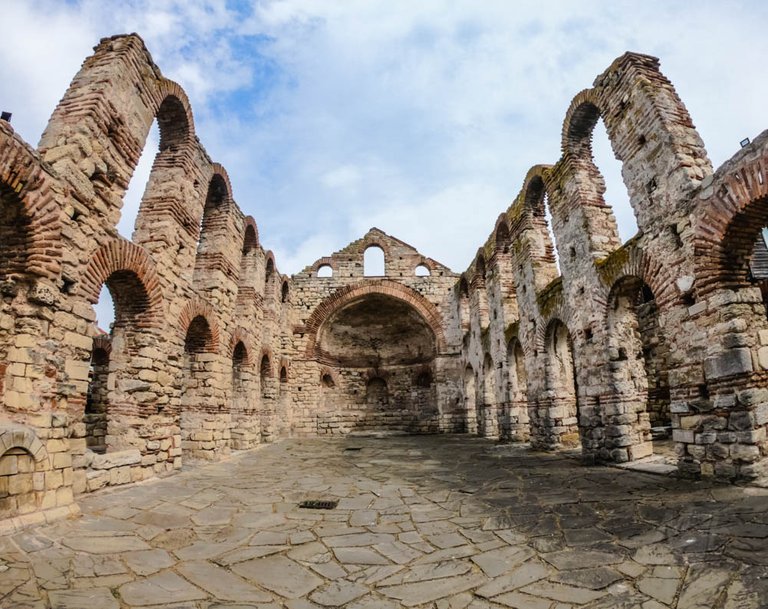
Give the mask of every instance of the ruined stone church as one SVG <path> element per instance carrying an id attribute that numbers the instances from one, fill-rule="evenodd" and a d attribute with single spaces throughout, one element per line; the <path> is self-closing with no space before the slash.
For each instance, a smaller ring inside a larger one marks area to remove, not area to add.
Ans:
<path id="1" fill-rule="evenodd" d="M 768 136 L 763 134 L 715 171 L 686 109 L 654 58 L 627 52 L 570 103 L 562 127 L 562 156 L 552 165 L 533 165 L 468 268 L 460 275 L 378 228 L 290 277 L 281 274 L 273 254 L 262 247 L 256 219 L 244 215 L 234 200 L 226 169 L 210 158 L 195 134 L 193 115 L 183 88 L 162 76 L 138 35 L 103 39 L 84 63 L 51 118 L 36 149 L 21 139 L 6 120 L 0 127 L 0 533 L 78 513 L 77 496 L 111 485 L 122 485 L 172 473 L 187 459 L 213 460 L 281 438 L 367 431 L 474 434 L 507 442 L 529 442 L 533 450 L 576 450 L 587 463 L 639 463 L 659 459 L 682 474 L 743 481 L 766 475 L 768 468 L 768 284 L 754 267 L 765 247 L 755 249 L 768 218 Z M 591 152 L 591 132 L 603 119 L 637 219 L 639 233 L 623 245 Z M 130 241 L 116 233 L 124 195 L 154 120 L 161 140 Z M 109 334 L 97 329 L 93 307 L 105 285 L 114 300 L 115 321 Z M 366 260 L 373 252 L 384 258 L 384 273 L 372 276 Z"/>

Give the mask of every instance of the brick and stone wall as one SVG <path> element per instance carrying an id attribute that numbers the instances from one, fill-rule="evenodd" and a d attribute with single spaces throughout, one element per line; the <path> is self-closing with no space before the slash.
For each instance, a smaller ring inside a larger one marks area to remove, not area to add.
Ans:
<path id="1" fill-rule="evenodd" d="M 654 452 L 653 428 L 671 427 L 680 472 L 735 480 L 765 475 L 768 450 L 768 321 L 763 293 L 749 269 L 755 242 L 768 220 L 768 135 L 762 135 L 714 172 L 686 109 L 652 57 L 626 53 L 573 100 L 564 120 L 561 158 L 553 165 L 532 166 L 514 203 L 501 214 L 467 270 L 459 275 L 377 228 L 291 277 L 280 274 L 275 256 L 262 245 L 256 221 L 237 206 L 226 169 L 211 159 L 195 134 L 194 117 L 183 89 L 163 76 L 137 35 L 102 39 L 73 80 L 35 148 L 22 140 L 7 121 L 0 125 L 0 531 L 76 513 L 76 495 L 172 473 L 187 459 L 212 460 L 289 435 L 342 434 L 356 431 L 471 432 L 506 441 L 530 441 L 535 448 L 580 447 L 587 460 L 617 462 L 646 458 Z M 591 132 L 602 119 L 622 171 L 640 232 L 622 245 L 591 150 Z M 123 198 L 154 120 L 160 128 L 160 142 L 130 241 L 117 233 Z M 115 321 L 106 335 L 96 327 L 93 306 L 106 286 L 115 304 Z M 383 252 L 384 269 L 373 275 L 365 264 L 372 247 Z"/>

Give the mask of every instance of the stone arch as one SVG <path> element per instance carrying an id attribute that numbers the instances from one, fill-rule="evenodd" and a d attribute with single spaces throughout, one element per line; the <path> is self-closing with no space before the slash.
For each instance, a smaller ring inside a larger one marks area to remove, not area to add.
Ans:
<path id="1" fill-rule="evenodd" d="M 467 363 L 464 370 L 462 381 L 465 410 L 466 431 L 469 433 L 478 433 L 478 425 L 480 418 L 478 411 L 479 407 L 477 397 L 477 381 L 474 369 L 470 363 Z"/>
<path id="2" fill-rule="evenodd" d="M 274 359 L 272 352 L 269 348 L 263 348 L 261 351 L 259 361 L 259 374 L 262 379 L 274 377 L 274 372 L 272 363 Z"/>
<path id="3" fill-rule="evenodd" d="M 178 84 L 161 77 L 141 38 L 136 33 L 102 39 L 91 57 L 86 60 L 56 109 L 41 139 L 39 148 L 44 154 L 55 151 L 54 169 L 59 161 L 89 167 L 79 162 L 88 155 L 95 161 L 96 168 L 87 178 L 112 192 L 112 199 L 119 206 L 139 159 L 153 120 L 157 118 L 161 133 L 161 151 L 156 158 L 154 167 L 169 167 L 181 159 L 189 163 L 189 150 L 196 141 L 192 114 L 187 95 Z M 79 147 L 72 134 L 81 135 L 86 129 L 91 138 L 100 141 L 102 151 L 94 154 Z M 104 77 L 108 69 L 113 72 L 112 78 Z"/>
<path id="4" fill-rule="evenodd" d="M 219 348 L 220 333 L 215 312 L 212 305 L 207 301 L 200 298 L 194 298 L 186 303 L 179 316 L 179 326 L 181 333 L 182 339 L 186 344 L 186 337 L 193 322 L 197 319 L 202 318 L 206 323 L 209 329 L 209 335 L 207 332 L 205 339 L 200 347 L 201 352 L 216 353 Z"/>
<path id="5" fill-rule="evenodd" d="M 387 248 L 381 245 L 381 242 L 377 240 L 367 240 L 362 247 L 363 251 L 363 273 L 364 277 L 375 277 L 386 276 L 390 258 Z M 375 272 L 379 269 L 371 267 L 377 267 L 379 262 L 381 263 L 381 273 Z M 380 256 L 375 251 L 381 252 Z M 374 252 L 370 256 L 368 252 Z"/>
<path id="6" fill-rule="evenodd" d="M 751 145 L 757 147 L 763 143 L 763 149 L 758 157 L 743 153 L 714 176 L 713 182 L 700 196 L 695 230 L 694 257 L 696 264 L 696 291 L 699 298 L 718 288 L 737 289 L 748 285 L 749 261 L 755 242 L 761 228 L 768 225 L 768 148 L 764 144 L 767 137 L 763 136 Z"/>
<path id="7" fill-rule="evenodd" d="M 678 295 L 674 276 L 667 266 L 653 257 L 642 249 L 630 242 L 598 266 L 599 277 L 606 291 L 604 295 L 594 295 L 594 301 L 604 307 L 608 307 L 609 294 L 614 285 L 624 277 L 638 277 L 650 287 L 660 308 L 666 308 L 673 304 Z"/>
<path id="8" fill-rule="evenodd" d="M 671 427 L 669 375 L 669 353 L 668 340 L 659 324 L 659 307 L 651 287 L 638 275 L 624 275 L 615 282 L 609 294 L 605 322 L 608 332 L 608 358 L 616 392 L 624 403 L 634 402 L 634 408 L 629 411 L 638 413 L 640 425 L 638 433 L 650 441 L 650 427 Z"/>
<path id="9" fill-rule="evenodd" d="M 275 258 L 273 252 L 270 250 L 265 253 L 265 275 L 264 273 L 265 294 L 266 296 L 268 286 L 270 286 L 274 279 L 277 273 Z"/>
<path id="10" fill-rule="evenodd" d="M 247 255 L 258 250 L 259 246 L 259 234 L 257 225 L 254 218 L 251 216 L 246 216 L 243 223 L 244 228 L 242 252 L 243 256 Z"/>
<path id="11" fill-rule="evenodd" d="M 501 214 L 497 220 L 494 231 L 494 238 L 495 248 L 498 250 L 506 251 L 510 243 L 510 232 L 508 223 L 506 218 L 506 214 Z"/>
<path id="12" fill-rule="evenodd" d="M 50 176 L 35 153 L 15 135 L 9 126 L 0 123 L 0 200 L 4 209 L 9 201 L 16 208 L 23 230 L 21 241 L 17 232 L 13 237 L 20 242 L 21 249 L 18 264 L 12 264 L 14 273 L 26 273 L 55 281 L 61 272 L 61 211 L 53 196 Z M 4 259 L 9 253 L 0 253 Z M 6 260 L 1 260 L 0 264 L 7 265 Z M 2 249 L 9 247 L 4 243 Z"/>
<path id="13" fill-rule="evenodd" d="M 157 84 L 157 93 L 155 100 L 154 116 L 157 120 L 160 133 L 160 152 L 181 152 L 195 141 L 195 126 L 190 103 L 187 94 L 179 84 L 167 78 L 163 78 Z"/>
<path id="14" fill-rule="evenodd" d="M 332 369 L 326 366 L 322 366 L 320 370 L 319 379 L 320 384 L 325 388 L 332 388 L 336 386 L 337 382 L 336 375 Z"/>
<path id="15" fill-rule="evenodd" d="M 284 278 L 281 285 L 281 303 L 288 303 L 290 295 L 289 288 L 289 284 L 288 280 Z"/>
<path id="16" fill-rule="evenodd" d="M 14 449 L 20 449 L 32 456 L 36 463 L 44 462 L 48 460 L 48 454 L 44 444 L 40 440 L 34 431 L 30 428 L 16 424 L 5 424 L 0 427 L 0 459 L 5 454 Z"/>
<path id="17" fill-rule="evenodd" d="M 575 352 L 573 345 L 572 334 L 567 325 L 560 318 L 552 317 L 546 325 L 544 347 L 546 388 L 548 407 L 546 417 L 551 427 L 558 430 L 553 439 L 555 444 L 572 445 L 579 445 L 580 440 L 579 425 L 579 394 Z"/>
<path id="18" fill-rule="evenodd" d="M 231 217 L 235 210 L 233 205 L 231 185 L 227 172 L 221 165 L 215 162 L 212 166 L 201 217 L 198 225 L 199 229 L 197 241 L 195 263 L 195 273 L 197 274 L 217 268 L 224 270 L 230 275 L 234 276 L 235 269 L 231 267 L 235 261 L 230 262 L 227 258 L 226 251 L 232 236 L 230 231 L 231 223 Z"/>
<path id="19" fill-rule="evenodd" d="M 486 277 L 487 267 L 484 253 L 481 247 L 477 253 L 475 258 L 474 267 L 473 282 L 484 282 Z"/>
<path id="20" fill-rule="evenodd" d="M 148 327 L 155 327 L 163 324 L 163 297 L 159 279 L 154 263 L 143 248 L 121 238 L 118 238 L 102 246 L 94 253 L 81 277 L 80 286 L 80 293 L 92 306 L 98 302 L 102 286 L 116 273 L 132 273 L 143 287 L 146 293 L 147 303 L 147 310 L 142 320 L 142 325 Z"/>
<path id="21" fill-rule="evenodd" d="M 305 329 L 307 333 L 307 356 L 311 359 L 316 358 L 316 345 L 318 332 L 325 321 L 331 317 L 335 311 L 346 305 L 367 295 L 378 294 L 392 297 L 408 304 L 420 314 L 435 335 L 438 353 L 445 348 L 445 337 L 442 325 L 442 318 L 436 306 L 431 303 L 418 292 L 397 282 L 386 279 L 375 279 L 367 281 L 364 285 L 350 285 L 336 291 L 317 306 L 308 319 L 305 325 Z"/>
<path id="22" fill-rule="evenodd" d="M 230 357 L 234 358 L 235 347 L 240 343 L 245 350 L 245 355 L 243 361 L 243 365 L 250 367 L 254 365 L 252 342 L 248 332 L 243 326 L 238 326 L 234 331 L 230 340 L 229 351 Z"/>

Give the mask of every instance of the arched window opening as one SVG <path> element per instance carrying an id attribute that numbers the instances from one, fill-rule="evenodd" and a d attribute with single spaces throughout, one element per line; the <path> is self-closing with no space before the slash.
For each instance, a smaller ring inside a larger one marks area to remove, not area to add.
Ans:
<path id="1" fill-rule="evenodd" d="M 287 368 L 283 365 L 280 370 L 280 374 L 279 379 L 281 383 L 287 383 L 288 381 L 288 377 Z"/>
<path id="2" fill-rule="evenodd" d="M 608 320 L 610 355 L 612 362 L 611 370 L 616 378 L 616 386 L 620 388 L 623 401 L 635 400 L 637 404 L 638 419 L 636 432 L 644 442 L 653 442 L 650 448 L 653 452 L 673 458 L 674 450 L 670 441 L 671 431 L 670 395 L 668 371 L 669 347 L 659 324 L 659 312 L 652 289 L 638 277 L 625 277 L 614 286 L 609 301 Z M 638 451 L 643 454 L 648 451 Z"/>
<path id="3" fill-rule="evenodd" d="M 247 349 L 242 341 L 238 341 L 233 351 L 232 362 L 232 382 L 235 393 L 242 391 L 243 387 L 243 374 L 247 361 Z"/>
<path id="4" fill-rule="evenodd" d="M 386 271 L 385 262 L 385 255 L 382 248 L 378 246 L 369 246 L 364 253 L 364 259 L 363 274 L 368 277 L 379 276 L 384 276 Z"/>
<path id="5" fill-rule="evenodd" d="M 210 349 L 212 342 L 212 332 L 207 320 L 202 315 L 198 315 L 191 322 L 186 335 L 184 348 L 186 354 L 197 354 L 202 353 Z"/>
<path id="6" fill-rule="evenodd" d="M 498 225 L 495 238 L 497 250 L 507 253 L 509 245 L 510 236 L 508 227 L 505 221 L 501 221 Z"/>
<path id="7" fill-rule="evenodd" d="M 550 423 L 561 430 L 560 441 L 564 446 L 576 446 L 580 445 L 578 425 L 578 397 L 575 366 L 571 337 L 565 324 L 559 320 L 555 320 L 549 324 L 547 335 L 546 347 L 547 353 L 547 377 L 548 387 L 552 395 L 552 401 L 549 415 L 551 419 Z"/>
<path id="8" fill-rule="evenodd" d="M 331 388 L 335 387 L 335 381 L 330 373 L 326 373 L 321 376 L 321 385 L 325 388 Z"/>
<path id="9" fill-rule="evenodd" d="M 331 266 L 327 264 L 322 264 L 317 270 L 316 276 L 319 278 L 329 278 L 333 277 L 333 270 Z"/>
<path id="10" fill-rule="evenodd" d="M 510 378 L 509 397 L 510 401 L 518 401 L 525 400 L 527 395 L 527 377 L 524 354 L 521 344 L 518 340 L 514 339 L 509 344 L 507 354 L 509 364 Z"/>
<path id="11" fill-rule="evenodd" d="M 629 196 L 622 177 L 622 165 L 615 155 L 612 148 L 604 122 L 599 118 L 592 132 L 591 149 L 593 162 L 602 176 L 605 186 L 605 191 L 603 196 L 605 203 L 611 207 L 617 223 L 619 236 L 622 244 L 632 238 L 638 231 L 636 215 L 630 203 Z"/>
<path id="12" fill-rule="evenodd" d="M 255 228 L 250 224 L 246 225 L 246 226 L 244 235 L 242 253 L 244 256 L 250 254 L 254 252 L 258 249 L 258 240 Z"/>
<path id="13" fill-rule="evenodd" d="M 554 262 L 558 275 L 562 275 L 560 260 L 559 250 L 553 226 L 553 219 L 550 208 L 548 195 L 545 192 L 544 196 L 543 205 L 545 212 L 544 218 L 550 242 L 545 244 L 546 254 L 549 259 L 550 255 Z"/>
<path id="14" fill-rule="evenodd" d="M 471 365 L 467 365 L 465 369 L 463 381 L 465 408 L 466 424 L 466 431 L 473 434 L 478 432 L 478 418 L 475 374 Z"/>
<path id="15" fill-rule="evenodd" d="M 426 265 L 421 264 L 415 267 L 415 276 L 420 277 L 426 277 L 431 275 L 431 271 L 430 270 Z"/>
<path id="16" fill-rule="evenodd" d="M 494 364 L 490 354 L 486 354 L 484 359 L 483 370 L 484 379 L 483 392 L 483 400 L 484 404 L 488 405 L 496 403 L 495 388 L 495 375 Z"/>
<path id="17" fill-rule="evenodd" d="M 21 201 L 14 191 L 4 183 L 0 183 L 0 282 L 25 273 L 28 253 L 29 219 Z"/>
<path id="18" fill-rule="evenodd" d="M 94 346 L 91 358 L 89 374 L 89 383 L 87 391 L 84 418 L 86 447 L 94 452 L 104 453 L 106 449 L 108 397 L 109 353 L 107 346 L 109 339 L 105 334 L 94 339 Z"/>
<path id="19" fill-rule="evenodd" d="M 366 383 L 366 404 L 373 409 L 386 407 L 389 403 L 388 390 L 386 381 L 379 377 L 373 377 Z"/>
<path id="20" fill-rule="evenodd" d="M 265 286 L 269 285 L 274 275 L 274 270 L 275 270 L 273 258 L 269 257 L 266 262 L 265 273 Z"/>
<path id="21" fill-rule="evenodd" d="M 471 323 L 469 293 L 468 283 L 466 277 L 462 275 L 459 282 L 459 291 L 458 308 L 459 320 L 462 330 L 466 331 L 469 330 Z"/>
<path id="22" fill-rule="evenodd" d="M 485 281 L 486 275 L 486 264 L 484 255 L 481 254 L 477 256 L 475 267 L 475 272 L 476 276 Z"/>
<path id="23" fill-rule="evenodd" d="M 271 363 L 268 354 L 263 354 L 260 365 L 260 375 L 261 393 L 262 397 L 267 397 L 269 394 L 268 380 L 271 376 Z"/>
<path id="24" fill-rule="evenodd" d="M 107 431 L 126 413 L 134 414 L 145 405 L 138 402 L 133 384 L 143 370 L 148 367 L 145 358 L 139 357 L 139 350 L 145 346 L 145 321 L 150 308 L 149 297 L 141 280 L 133 271 L 122 270 L 111 273 L 101 288 L 99 300 L 94 306 L 95 319 L 93 329 L 94 338 L 83 419 L 86 429 L 86 446 L 97 452 L 113 451 L 127 448 L 127 438 L 115 430 Z"/>
<path id="25" fill-rule="evenodd" d="M 198 255 L 212 253 L 216 247 L 216 235 L 225 227 L 226 217 L 224 213 L 225 204 L 229 194 L 225 179 L 220 174 L 214 174 L 209 184 L 201 220 L 197 251 Z"/>
<path id="26" fill-rule="evenodd" d="M 141 202 L 148 184 L 154 161 L 160 150 L 161 131 L 157 119 L 154 119 L 150 129 L 143 149 L 125 192 L 120 217 L 116 227 L 119 234 L 127 239 L 130 239 L 136 227 Z M 92 180 L 99 176 L 91 176 Z M 103 179 L 110 179 L 107 175 Z"/>
<path id="27" fill-rule="evenodd" d="M 289 286 L 287 281 L 284 281 L 282 285 L 281 292 L 281 301 L 282 303 L 286 303 L 288 302 L 289 290 Z"/>

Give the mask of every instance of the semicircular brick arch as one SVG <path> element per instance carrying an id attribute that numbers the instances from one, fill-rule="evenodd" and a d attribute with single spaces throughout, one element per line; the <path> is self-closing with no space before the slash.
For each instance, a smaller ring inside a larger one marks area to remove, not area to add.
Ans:
<path id="1" fill-rule="evenodd" d="M 230 358 L 233 358 L 235 349 L 238 343 L 242 343 L 245 348 L 246 357 L 245 358 L 245 365 L 249 367 L 254 365 L 252 342 L 247 330 L 241 326 L 238 326 L 234 331 L 230 340 L 229 351 Z"/>
<path id="2" fill-rule="evenodd" d="M 179 316 L 179 325 L 181 340 L 184 341 L 189 328 L 195 318 L 202 317 L 206 320 L 211 334 L 209 344 L 205 344 L 204 351 L 209 352 L 217 352 L 219 347 L 220 337 L 220 332 L 213 306 L 207 301 L 198 297 L 196 297 L 186 303 Z"/>
<path id="3" fill-rule="evenodd" d="M 423 297 L 420 293 L 408 287 L 394 281 L 385 279 L 368 279 L 364 284 L 350 285 L 336 291 L 317 306 L 308 319 L 305 325 L 305 330 L 308 335 L 307 351 L 308 357 L 313 358 L 315 354 L 317 335 L 321 326 L 340 308 L 351 302 L 372 294 L 389 296 L 402 301 L 414 308 L 422 317 L 435 335 L 438 351 L 444 350 L 446 344 L 443 329 L 442 317 L 436 306 Z"/>
<path id="4" fill-rule="evenodd" d="M 54 198 L 51 185 L 52 180 L 35 151 L 22 142 L 8 125 L 0 123 L 0 183 L 13 192 L 18 199 L 29 223 L 24 264 L 25 272 L 54 281 L 60 275 L 62 246 L 61 233 L 61 210 Z"/>
<path id="5" fill-rule="evenodd" d="M 134 273 L 146 291 L 149 307 L 147 312 L 148 316 L 147 320 L 153 325 L 163 322 L 163 296 L 154 262 L 143 248 L 122 238 L 118 238 L 103 245 L 93 254 L 80 280 L 80 293 L 89 303 L 94 304 L 98 303 L 101 288 L 113 273 L 120 271 L 130 271 Z"/>
<path id="6" fill-rule="evenodd" d="M 249 215 L 244 218 L 243 223 L 243 247 L 242 249 L 243 253 L 249 252 L 255 250 L 259 247 L 259 234 L 258 227 L 254 218 Z"/>
<path id="7" fill-rule="evenodd" d="M 608 307 L 610 299 L 609 294 L 617 283 L 627 277 L 633 276 L 642 280 L 651 290 L 660 309 L 667 307 L 673 303 L 678 296 L 672 272 L 662 263 L 654 259 L 640 248 L 634 246 L 630 243 L 600 264 L 598 268 L 599 278 L 606 289 L 605 294 L 596 295 L 595 301 L 604 307 Z"/>
<path id="8" fill-rule="evenodd" d="M 575 348 L 575 335 L 577 330 L 573 316 L 566 304 L 563 293 L 560 292 L 550 297 L 547 313 L 536 326 L 536 331 L 534 341 L 534 349 L 540 353 L 544 352 L 546 346 L 546 342 L 550 327 L 554 321 L 558 321 L 564 325 L 568 331 Z"/>
<path id="9" fill-rule="evenodd" d="M 187 94 L 179 84 L 167 78 L 163 78 L 157 84 L 155 98 L 155 116 L 157 120 L 160 133 L 160 151 L 165 151 L 169 146 L 180 145 L 185 146 L 195 141 L 195 128 L 193 115 Z"/>
<path id="10" fill-rule="evenodd" d="M 747 239 L 748 234 L 768 224 L 768 148 L 764 144 L 767 136 L 755 140 L 752 145 L 756 149 L 763 143 L 761 154 L 757 157 L 743 153 L 735 160 L 730 162 L 714 176 L 711 184 L 700 194 L 698 203 L 700 210 L 695 224 L 694 259 L 696 266 L 696 289 L 698 298 L 719 287 L 741 287 L 745 278 L 738 275 L 746 269 L 732 263 L 736 254 L 744 258 L 751 254 L 755 239 Z"/>
<path id="11" fill-rule="evenodd" d="M 567 111 L 563 122 L 561 148 L 564 156 L 572 156 L 583 157 L 586 153 L 591 160 L 591 137 L 592 131 L 603 113 L 597 93 L 594 89 L 585 89 L 577 94 L 573 99 Z"/>

